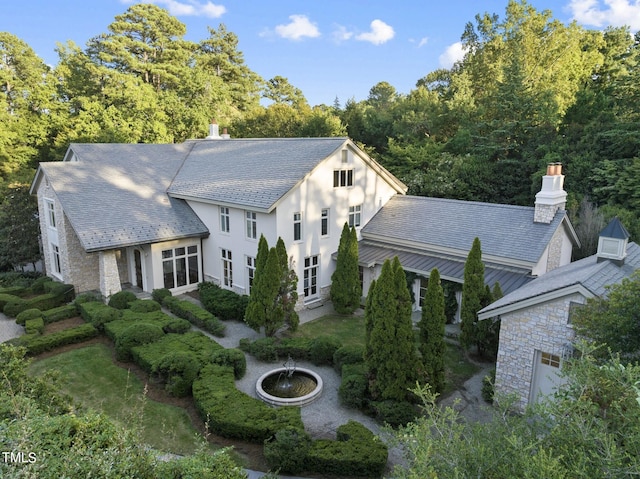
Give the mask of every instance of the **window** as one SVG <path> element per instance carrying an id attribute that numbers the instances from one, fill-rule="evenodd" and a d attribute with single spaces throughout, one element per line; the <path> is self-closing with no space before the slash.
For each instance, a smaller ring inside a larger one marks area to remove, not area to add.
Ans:
<path id="1" fill-rule="evenodd" d="M 341 169 L 339 170 L 334 170 L 333 186 L 338 187 L 353 186 L 354 173 L 354 169 Z"/>
<path id="2" fill-rule="evenodd" d="M 54 229 L 56 228 L 56 224 L 55 209 L 54 202 L 50 200 L 45 200 L 45 202 L 47 213 L 47 222 L 49 227 Z"/>
<path id="3" fill-rule="evenodd" d="M 199 271 L 199 256 L 197 244 L 192 246 L 175 248 L 162 251 L 162 263 L 164 282 L 164 287 L 169 289 L 198 283 L 200 278 Z"/>
<path id="4" fill-rule="evenodd" d="M 419 298 L 419 306 L 422 307 L 424 303 L 424 298 L 426 297 L 426 293 L 428 285 L 428 279 L 423 277 L 420 277 Z"/>
<path id="5" fill-rule="evenodd" d="M 318 273 L 319 255 L 304 258 L 304 297 L 312 297 L 317 296 L 318 292 Z"/>
<path id="6" fill-rule="evenodd" d="M 541 355 L 541 363 L 552 367 L 559 368 L 560 366 L 560 356 L 548 353 L 542 352 Z"/>
<path id="7" fill-rule="evenodd" d="M 321 214 L 321 236 L 327 236 L 329 233 L 329 209 L 322 209 Z"/>
<path id="8" fill-rule="evenodd" d="M 51 243 L 52 259 L 52 265 L 54 273 L 61 274 L 62 272 L 61 268 L 61 264 L 60 251 L 58 245 L 52 244 Z"/>
<path id="9" fill-rule="evenodd" d="M 248 211 L 246 213 L 246 237 L 252 239 L 256 239 L 257 235 L 257 213 Z"/>
<path id="10" fill-rule="evenodd" d="M 255 258 L 253 257 L 247 256 L 246 259 L 246 263 L 248 283 L 247 293 L 251 294 L 250 293 L 253 285 L 255 274 Z"/>
<path id="11" fill-rule="evenodd" d="M 361 205 L 350 206 L 349 208 L 348 223 L 349 227 L 359 227 L 361 224 Z"/>
<path id="12" fill-rule="evenodd" d="M 232 257 L 232 252 L 229 250 L 221 249 L 222 262 L 223 282 L 222 280 L 223 285 L 230 288 L 233 287 Z"/>
<path id="13" fill-rule="evenodd" d="M 301 213 L 294 213 L 293 216 L 293 237 L 294 241 L 300 241 L 302 236 L 302 226 Z"/>
<path id="14" fill-rule="evenodd" d="M 347 151 L 346 149 L 341 151 L 341 162 L 344 163 L 348 163 L 348 149 Z"/>
<path id="15" fill-rule="evenodd" d="M 220 226 L 221 232 L 226 232 L 226 233 L 230 232 L 230 215 L 229 208 L 227 207 L 220 207 Z"/>

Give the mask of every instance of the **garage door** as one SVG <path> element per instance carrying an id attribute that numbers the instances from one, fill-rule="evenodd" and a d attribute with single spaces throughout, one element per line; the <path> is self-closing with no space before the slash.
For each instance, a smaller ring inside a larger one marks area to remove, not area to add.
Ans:
<path id="1" fill-rule="evenodd" d="M 531 402 L 537 402 L 541 397 L 553 394 L 557 388 L 565 381 L 565 378 L 559 376 L 562 361 L 561 356 L 541 351 L 536 351 L 534 362 L 534 379 L 532 387 L 532 394 Z"/>

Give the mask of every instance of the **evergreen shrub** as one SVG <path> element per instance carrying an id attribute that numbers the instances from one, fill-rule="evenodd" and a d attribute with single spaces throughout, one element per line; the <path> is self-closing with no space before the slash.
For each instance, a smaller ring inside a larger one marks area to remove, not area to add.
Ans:
<path id="1" fill-rule="evenodd" d="M 366 365 L 362 362 L 356 364 L 348 365 L 344 365 L 342 369 L 342 378 L 338 393 L 341 403 L 348 407 L 361 410 L 365 409 L 368 403 L 368 382 Z"/>
<path id="2" fill-rule="evenodd" d="M 49 283 L 53 282 L 53 279 L 47 276 L 41 276 L 41 277 L 34 279 L 29 288 L 33 294 L 43 294 L 49 291 L 45 291 L 45 283 Z"/>
<path id="3" fill-rule="evenodd" d="M 179 317 L 187 320 L 194 325 L 203 329 L 217 337 L 224 337 L 225 325 L 221 322 L 214 315 L 195 304 L 187 300 L 181 300 L 173 296 L 171 297 L 166 297 L 163 302 L 165 307 L 174 314 Z"/>
<path id="4" fill-rule="evenodd" d="M 24 326 L 27 320 L 37 319 L 38 318 L 42 318 L 43 314 L 42 311 L 36 308 L 30 308 L 19 313 L 16 317 L 16 323 Z"/>
<path id="5" fill-rule="evenodd" d="M 121 361 L 129 361 L 132 359 L 131 354 L 131 348 L 140 345 L 157 341 L 165 334 L 160 325 L 152 323 L 143 322 L 137 323 L 131 324 L 116 337 L 115 346 L 116 358 Z"/>
<path id="6" fill-rule="evenodd" d="M 264 362 L 273 362 L 278 359 L 278 355 L 276 347 L 276 342 L 275 338 L 269 337 L 265 337 L 252 342 L 248 341 L 248 352 L 257 359 Z"/>
<path id="7" fill-rule="evenodd" d="M 43 319 L 45 324 L 48 324 L 67 319 L 74 317 L 78 315 L 78 310 L 74 303 L 65 305 L 42 312 Z"/>
<path id="8" fill-rule="evenodd" d="M 204 282 L 199 284 L 199 290 L 200 300 L 206 310 L 222 320 L 243 320 L 245 315 L 245 311 L 249 301 L 249 296 L 245 295 L 240 295 L 230 290 L 224 289 L 213 283 L 209 282 Z"/>
<path id="9" fill-rule="evenodd" d="M 108 305 L 114 308 L 122 310 L 129 308 L 129 303 L 136 300 L 137 298 L 133 292 L 127 291 L 119 291 L 111 296 L 108 301 Z"/>
<path id="10" fill-rule="evenodd" d="M 312 441 L 310 437 L 304 430 L 288 427 L 279 431 L 272 437 L 265 441 L 264 446 L 263 453 L 267 463 L 272 470 L 277 470 L 283 473 L 294 474 L 305 471 L 307 458 L 308 453 L 312 445 Z"/>
<path id="11" fill-rule="evenodd" d="M 142 313 L 146 313 L 150 312 L 159 311 L 161 310 L 161 304 L 153 300 L 149 300 L 135 299 L 129 303 L 129 309 L 134 312 Z"/>
<path id="12" fill-rule="evenodd" d="M 285 360 L 290 357 L 297 360 L 306 360 L 310 358 L 310 351 L 312 343 L 312 340 L 305 338 L 284 338 L 286 339 L 276 340 L 273 343 L 276 350 L 276 355 L 278 360 Z"/>
<path id="13" fill-rule="evenodd" d="M 338 373 L 342 374 L 343 365 L 362 363 L 364 362 L 364 347 L 360 345 L 345 345 L 336 350 L 333 357 L 333 364 L 334 368 Z"/>
<path id="14" fill-rule="evenodd" d="M 241 379 L 246 374 L 246 358 L 243 352 L 238 349 L 233 348 L 229 349 L 221 349 L 214 351 L 211 357 L 211 363 L 223 366 L 228 366 L 233 368 L 235 379 Z"/>
<path id="15" fill-rule="evenodd" d="M 99 331 L 104 331 L 104 325 L 113 321 L 120 319 L 122 315 L 121 310 L 116 309 L 106 305 L 96 311 L 92 316 L 90 321 Z"/>
<path id="16" fill-rule="evenodd" d="M 74 302 L 76 305 L 85 303 L 90 302 L 102 302 L 102 297 L 100 293 L 94 292 L 86 292 L 76 296 Z"/>
<path id="17" fill-rule="evenodd" d="M 171 396 L 180 397 L 187 396 L 191 394 L 192 385 L 202 365 L 194 352 L 188 351 L 173 351 L 160 359 L 160 360 L 153 368 L 153 372 L 158 375 L 165 384 L 165 388 Z"/>
<path id="18" fill-rule="evenodd" d="M 91 324 L 83 324 L 83 325 L 46 335 L 25 335 L 19 338 L 18 345 L 26 347 L 29 354 L 36 355 L 65 345 L 78 343 L 94 337 L 99 334 L 98 330 Z"/>
<path id="19" fill-rule="evenodd" d="M 10 286 L 8 287 L 0 287 L 0 295 L 5 294 L 20 297 L 26 296 L 30 291 L 27 287 L 23 286 Z"/>
<path id="20" fill-rule="evenodd" d="M 320 336 L 311 340 L 311 344 L 309 352 L 309 356 L 312 362 L 316 365 L 332 365 L 335 352 L 342 346 L 342 343 L 336 338 L 329 336 Z"/>
<path id="21" fill-rule="evenodd" d="M 416 406 L 406 401 L 401 401 L 385 400 L 387 401 L 372 402 L 371 404 L 376 414 L 376 418 L 381 422 L 386 423 L 393 427 L 404 426 L 415 419 L 417 415 Z"/>
<path id="22" fill-rule="evenodd" d="M 25 322 L 25 330 L 26 334 L 42 334 L 44 330 L 45 325 L 42 316 L 31 319 L 27 319 Z"/>
<path id="23" fill-rule="evenodd" d="M 185 319 L 179 318 L 172 318 L 163 326 L 163 330 L 167 333 L 175 333 L 182 334 L 188 332 L 191 328 L 191 323 Z"/>
<path id="24" fill-rule="evenodd" d="M 162 304 L 165 298 L 168 297 L 172 296 L 172 295 L 171 291 L 167 288 L 160 288 L 158 289 L 154 289 L 152 292 L 152 299 L 157 302 L 161 304 Z"/>

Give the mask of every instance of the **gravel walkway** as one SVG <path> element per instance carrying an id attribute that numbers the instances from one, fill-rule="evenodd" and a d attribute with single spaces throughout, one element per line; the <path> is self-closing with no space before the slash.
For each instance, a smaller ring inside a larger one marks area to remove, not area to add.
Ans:
<path id="1" fill-rule="evenodd" d="M 0 313 L 0 343 L 3 343 L 17 337 L 21 336 L 25 332 L 23 326 L 16 324 L 15 320 L 7 317 L 2 313 Z"/>

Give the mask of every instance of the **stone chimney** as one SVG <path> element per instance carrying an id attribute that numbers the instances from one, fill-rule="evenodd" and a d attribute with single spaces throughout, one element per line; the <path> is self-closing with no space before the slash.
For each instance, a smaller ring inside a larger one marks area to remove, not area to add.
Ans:
<path id="1" fill-rule="evenodd" d="M 614 217 L 602 231 L 599 236 L 596 256 L 598 262 L 609 260 L 620 266 L 624 264 L 624 260 L 626 256 L 627 243 L 630 235 L 617 217 Z"/>
<path id="2" fill-rule="evenodd" d="M 562 174 L 562 165 L 559 163 L 550 163 L 547 167 L 547 171 L 542 180 L 542 186 L 541 191 L 536 194 L 534 218 L 534 222 L 548 224 L 552 222 L 557 211 L 565 209 L 567 194 L 563 189 L 564 177 Z"/>

